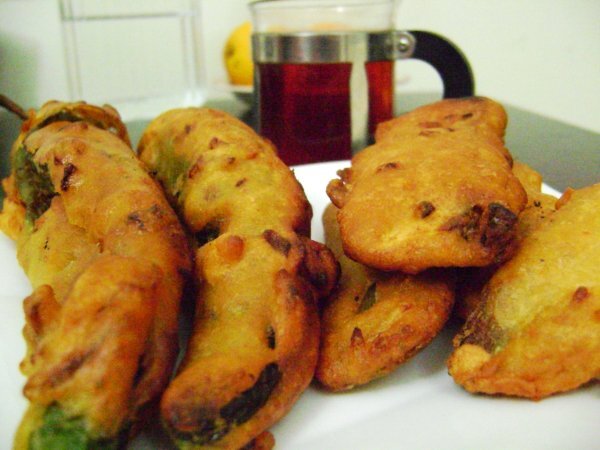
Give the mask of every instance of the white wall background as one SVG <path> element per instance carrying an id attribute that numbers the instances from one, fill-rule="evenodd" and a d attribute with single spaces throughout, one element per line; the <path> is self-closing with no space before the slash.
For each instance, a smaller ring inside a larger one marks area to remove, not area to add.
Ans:
<path id="1" fill-rule="evenodd" d="M 495 97 L 511 104 L 600 132 L 600 0 L 404 0 L 400 8 L 398 22 L 402 28 L 432 29 L 454 40 L 471 60 L 475 75 L 478 93 Z M 417 90 L 427 89 L 426 80 L 412 75 L 411 80 Z"/>
<path id="2" fill-rule="evenodd" d="M 401 28 L 431 30 L 444 35 L 460 46 L 471 61 L 475 73 L 478 94 L 490 96 L 504 102 L 585 128 L 600 132 L 600 0 L 430 0 L 402 0 L 397 21 Z M 50 98 L 68 98 L 69 91 L 58 4 L 58 0 L 0 0 L 0 92 L 7 94 L 27 106 L 36 106 Z M 201 84 L 209 95 L 219 95 L 225 74 L 222 63 L 222 46 L 227 35 L 234 26 L 249 18 L 246 0 L 197 0 L 202 6 L 202 16 L 199 20 L 200 36 Z M 400 62 L 397 67 L 400 88 L 408 92 L 440 91 L 440 82 L 433 70 L 418 62 Z M 128 51 L 127 63 L 134 65 L 141 63 L 142 55 L 149 52 L 141 47 L 139 52 Z M 161 55 L 156 48 L 154 64 L 158 67 L 169 55 Z M 121 48 L 113 44 L 111 50 L 118 53 Z M 154 72 L 148 69 L 145 76 L 152 77 Z M 114 79 L 113 83 L 124 84 L 124 80 Z"/>

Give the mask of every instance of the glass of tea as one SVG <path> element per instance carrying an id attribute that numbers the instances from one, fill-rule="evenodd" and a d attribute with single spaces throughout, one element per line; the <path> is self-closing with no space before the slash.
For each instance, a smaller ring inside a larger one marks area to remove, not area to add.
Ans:
<path id="1" fill-rule="evenodd" d="M 409 58 L 422 60 L 432 65 L 440 75 L 444 86 L 444 98 L 471 96 L 474 90 L 474 81 L 468 61 L 454 44 L 439 35 L 424 31 L 395 30 L 393 24 L 394 0 L 263 0 L 250 4 L 253 26 L 253 56 L 255 67 L 254 83 L 257 113 L 260 133 L 272 141 L 278 149 L 280 157 L 289 165 L 348 159 L 357 151 L 367 146 L 377 124 L 392 118 L 394 95 L 394 60 Z"/>

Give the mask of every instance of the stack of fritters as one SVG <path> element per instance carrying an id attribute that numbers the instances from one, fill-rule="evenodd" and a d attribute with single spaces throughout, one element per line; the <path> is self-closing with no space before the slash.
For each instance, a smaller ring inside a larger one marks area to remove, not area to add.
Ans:
<path id="1" fill-rule="evenodd" d="M 2 184 L 7 194 L 0 219 L 0 228 L 17 242 L 17 255 L 35 290 L 25 301 L 27 354 L 21 366 L 28 378 L 24 392 L 31 403 L 16 437 L 15 448 L 116 448 L 125 444 L 144 412 L 164 391 L 176 360 L 179 304 L 186 280 L 195 286 L 196 304 L 191 335 L 182 363 L 160 402 L 161 419 L 179 448 L 271 448 L 275 442 L 267 430 L 293 406 L 314 375 L 325 389 L 346 390 L 385 375 L 430 343 L 448 320 L 457 296 L 455 312 L 467 320 L 454 341 L 455 349 L 448 362 L 450 374 L 469 391 L 538 398 L 577 387 L 600 375 L 600 215 L 600 184 L 567 193 L 558 201 L 541 193 L 541 176 L 524 164 L 514 163 L 502 140 L 508 117 L 501 106 L 486 98 L 443 100 L 382 124 L 376 132 L 376 143 L 358 154 L 326 189 L 331 201 L 323 216 L 327 247 L 310 239 L 311 207 L 292 171 L 279 160 L 273 147 L 236 118 L 207 108 L 176 109 L 163 114 L 150 123 L 139 144 L 139 160 L 132 152 L 123 122 L 112 108 L 50 102 L 27 119 L 11 153 L 12 173 Z M 320 318 L 316 304 L 327 296 Z"/>
<path id="2" fill-rule="evenodd" d="M 446 323 L 454 301 L 454 267 L 486 266 L 504 260 L 512 254 L 518 215 L 528 199 L 523 188 L 511 170 L 512 160 L 502 141 L 507 119 L 503 107 L 483 97 L 457 100 L 447 100 L 423 107 L 379 126 L 375 144 L 358 153 L 353 159 L 351 167 L 340 172 L 340 179 L 329 182 L 327 193 L 337 208 L 337 224 L 332 219 L 333 209 L 328 209 L 325 219 L 326 243 L 338 251 L 342 265 L 341 285 L 324 309 L 322 344 L 317 376 L 322 384 L 329 389 L 342 389 L 365 383 L 392 370 L 430 342 Z"/>
<path id="3" fill-rule="evenodd" d="M 324 385 L 334 389 L 368 381 L 402 361 L 398 356 L 400 345 L 408 356 L 420 348 L 440 327 L 440 315 L 430 314 L 430 329 L 419 319 L 403 340 L 397 330 L 398 316 L 410 323 L 401 288 L 382 297 L 373 296 L 375 280 L 408 280 L 409 274 L 430 275 L 433 267 L 457 270 L 457 315 L 468 320 L 454 341 L 457 348 L 448 362 L 451 375 L 469 391 L 537 398 L 574 388 L 600 375 L 600 329 L 597 267 L 600 262 L 600 228 L 595 211 L 600 206 L 599 185 L 566 194 L 555 207 L 555 198 L 541 193 L 541 176 L 524 164 L 515 163 L 501 142 L 507 118 L 501 106 L 485 97 L 442 101 L 419 109 L 379 126 L 375 144 L 353 158 L 351 168 L 339 172 L 340 178 L 329 183 L 328 194 L 338 209 L 337 216 L 343 248 L 342 265 L 353 278 L 351 283 L 343 274 L 341 285 L 324 312 L 321 358 L 317 373 Z M 411 294 L 411 311 L 423 304 L 431 314 L 436 297 L 431 285 Z M 339 385 L 340 373 L 350 374 L 351 380 Z M 390 335 L 397 337 L 397 344 L 385 348 Z M 330 237 L 332 227 L 327 211 L 325 227 Z M 365 339 L 363 329 L 373 330 Z M 419 303 L 424 294 L 429 303 Z"/>

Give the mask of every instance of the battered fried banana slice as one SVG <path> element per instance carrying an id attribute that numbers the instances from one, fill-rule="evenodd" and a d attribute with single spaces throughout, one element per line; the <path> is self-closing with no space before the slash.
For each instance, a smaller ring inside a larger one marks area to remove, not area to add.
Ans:
<path id="1" fill-rule="evenodd" d="M 128 144 L 126 131 L 116 112 L 108 107 L 101 108 L 86 104 L 50 102 L 31 114 L 11 152 L 12 174 L 5 182 L 9 207 L 2 212 L 17 240 L 17 256 L 35 290 L 25 302 L 27 355 L 20 367 L 28 378 L 23 392 L 31 403 L 15 438 L 15 448 L 43 449 L 48 448 L 114 448 L 123 444 L 145 408 L 161 394 L 172 372 L 177 352 L 177 320 L 184 279 L 191 271 L 191 258 L 184 231 L 156 182 L 150 178 Z"/>
<path id="2" fill-rule="evenodd" d="M 567 192 L 557 203 L 558 210 L 523 239 L 516 256 L 499 269 L 484 289 L 482 301 L 455 339 L 455 349 L 448 362 L 449 371 L 456 381 L 469 391 L 540 399 L 555 393 L 574 389 L 600 375 L 600 280 L 598 276 L 600 261 L 600 217 L 597 213 L 600 203 L 600 184 L 579 190 Z"/>
<path id="3" fill-rule="evenodd" d="M 329 293 L 337 281 L 338 266 L 331 252 L 324 246 L 308 239 L 312 211 L 300 186 L 289 169 L 278 159 L 272 146 L 240 121 L 223 113 L 208 109 L 190 108 L 170 111 L 160 116 L 150 124 L 140 142 L 139 151 L 140 157 L 165 188 L 196 241 L 196 276 L 199 286 L 192 336 L 182 366 L 162 398 L 161 412 L 164 423 L 179 448 L 239 448 L 248 444 L 287 412 L 312 379 L 317 359 L 320 326 L 316 306 L 317 299 Z"/>
<path id="4" fill-rule="evenodd" d="M 427 345 L 444 326 L 452 308 L 454 298 L 453 287 L 453 274 L 451 270 L 434 269 L 415 276 L 399 273 L 386 273 L 373 270 L 351 260 L 343 254 L 336 217 L 336 209 L 332 204 L 326 208 L 323 218 L 327 246 L 333 251 L 341 265 L 341 276 L 338 288 L 327 301 L 322 317 L 321 347 L 315 378 L 327 389 L 336 391 L 349 389 L 386 375 Z"/>
<path id="5" fill-rule="evenodd" d="M 502 106 L 488 99 L 476 97 L 464 99 L 451 99 L 425 106 L 383 124 L 378 128 L 375 144 L 358 153 L 353 159 L 351 168 L 340 172 L 340 178 L 329 183 L 326 193 L 339 209 L 338 218 L 345 253 L 351 258 L 368 266 L 382 270 L 400 270 L 407 273 L 416 273 L 431 267 L 483 266 L 504 260 L 512 253 L 517 215 L 525 206 L 527 199 L 525 191 L 511 170 L 511 158 L 502 141 L 507 118 Z"/>
<path id="6" fill-rule="evenodd" d="M 540 223 L 550 217 L 555 210 L 556 197 L 542 193 L 542 176 L 536 171 L 524 163 L 515 160 L 513 167 L 513 171 L 527 192 L 528 200 L 526 207 L 519 215 L 516 230 L 516 241 L 519 242 L 532 232 Z M 472 267 L 459 270 L 456 298 L 455 314 L 465 320 L 480 302 L 482 289 L 498 269 L 501 264 L 493 264 L 485 267 Z"/>

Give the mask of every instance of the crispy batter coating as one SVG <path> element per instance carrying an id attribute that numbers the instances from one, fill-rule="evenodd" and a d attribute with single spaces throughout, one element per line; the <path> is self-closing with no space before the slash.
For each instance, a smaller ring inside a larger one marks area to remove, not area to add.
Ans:
<path id="1" fill-rule="evenodd" d="M 539 399 L 558 392 L 568 391 L 600 376 L 600 279 L 597 272 L 600 262 L 600 184 L 576 191 L 568 191 L 557 203 L 558 210 L 522 239 L 517 255 L 497 271 L 484 289 L 481 302 L 455 339 L 455 349 L 448 362 L 449 371 L 456 381 L 469 391 Z"/>
<path id="2" fill-rule="evenodd" d="M 56 101 L 49 101 L 38 111 L 32 110 L 28 111 L 29 119 L 23 122 L 21 130 L 11 152 L 13 169 L 8 177 L 1 182 L 6 195 L 3 202 L 2 214 L 0 214 L 0 230 L 14 240 L 18 239 L 25 220 L 25 203 L 30 199 L 21 198 L 21 193 L 26 196 L 37 195 L 39 199 L 41 189 L 26 189 L 20 193 L 17 185 L 15 165 L 15 155 L 23 145 L 23 141 L 36 129 L 40 129 L 54 122 L 72 122 L 83 121 L 93 124 L 97 127 L 109 131 L 129 146 L 130 142 L 126 127 L 121 120 L 118 112 L 107 104 L 101 108 L 81 102 L 67 103 Z"/>
<path id="3" fill-rule="evenodd" d="M 513 167 L 513 171 L 527 192 L 528 200 L 526 207 L 519 215 L 516 230 L 516 239 L 517 243 L 527 236 L 538 226 L 540 222 L 546 220 L 555 210 L 556 197 L 542 193 L 542 176 L 536 171 L 524 163 L 515 160 Z M 466 319 L 480 301 L 482 289 L 498 269 L 501 264 L 494 264 L 484 267 L 471 267 L 458 270 L 458 280 L 454 314 L 460 318 Z"/>
<path id="4" fill-rule="evenodd" d="M 360 152 L 353 158 L 351 168 L 340 172 L 340 178 L 329 182 L 327 192 L 332 201 L 340 210 L 338 217 L 345 253 L 353 259 L 373 268 L 417 273 L 430 267 L 483 266 L 506 259 L 512 253 L 517 215 L 526 206 L 526 192 L 511 171 L 511 159 L 502 141 L 507 118 L 503 107 L 488 99 L 474 98 L 444 100 L 421 108 L 380 125 L 376 134 L 376 143 Z"/>
<path id="5" fill-rule="evenodd" d="M 347 390 L 388 374 L 428 344 L 444 326 L 452 308 L 454 298 L 452 270 L 434 269 L 415 276 L 399 273 L 385 273 L 370 269 L 349 259 L 343 252 L 336 217 L 336 208 L 330 204 L 324 212 L 323 221 L 327 245 L 334 253 L 340 262 L 342 272 L 338 288 L 327 301 L 322 316 L 321 348 L 316 373 L 317 380 L 328 390 Z"/>
<path id="6" fill-rule="evenodd" d="M 170 111 L 154 119 L 143 135 L 138 150 L 141 158 L 157 176 L 183 215 L 184 221 L 193 232 L 204 236 L 199 236 L 201 241 L 227 231 L 239 234 L 258 234 L 267 229 L 290 229 L 304 235 L 309 236 L 312 211 L 302 189 L 290 170 L 277 158 L 274 147 L 254 133 L 248 126 L 219 111 L 204 109 L 181 109 Z"/>
<path id="7" fill-rule="evenodd" d="M 9 203 L 15 207 L 3 211 L 2 216 L 20 212 L 3 223 L 17 223 L 17 256 L 34 288 L 33 294 L 25 300 L 27 355 L 21 366 L 28 379 L 23 391 L 31 404 L 16 437 L 15 448 L 85 448 L 122 443 L 144 409 L 161 394 L 171 374 L 177 353 L 177 319 L 185 275 L 191 272 L 191 257 L 184 231 L 156 182 L 148 175 L 130 147 L 125 128 L 114 110 L 85 104 L 50 102 L 30 116 L 13 148 L 11 177 L 5 181 Z"/>
<path id="8" fill-rule="evenodd" d="M 208 109 L 189 108 L 170 111 L 160 116 L 150 124 L 140 142 L 139 151 L 140 157 L 161 182 L 196 241 L 196 276 L 199 286 L 192 336 L 180 369 L 161 400 L 162 419 L 179 448 L 239 448 L 249 443 L 288 411 L 312 379 L 317 359 L 320 328 L 316 302 L 318 298 L 328 294 L 337 281 L 338 266 L 330 251 L 324 246 L 308 239 L 312 211 L 301 187 L 291 172 L 277 157 L 273 147 L 240 121 L 224 113 Z"/>

